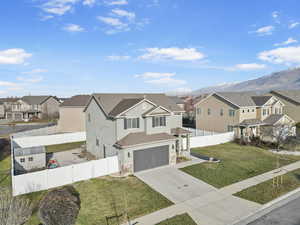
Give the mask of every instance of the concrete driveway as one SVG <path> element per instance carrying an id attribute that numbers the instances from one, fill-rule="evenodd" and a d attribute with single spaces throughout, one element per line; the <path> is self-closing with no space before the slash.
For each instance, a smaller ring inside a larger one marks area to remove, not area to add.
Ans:
<path id="1" fill-rule="evenodd" d="M 155 190 L 159 192 L 174 203 L 178 203 L 193 199 L 202 195 L 206 195 L 207 193 L 218 190 L 212 186 L 189 175 L 181 171 L 174 167 L 168 167 L 158 168 L 137 173 L 134 175 Z"/>

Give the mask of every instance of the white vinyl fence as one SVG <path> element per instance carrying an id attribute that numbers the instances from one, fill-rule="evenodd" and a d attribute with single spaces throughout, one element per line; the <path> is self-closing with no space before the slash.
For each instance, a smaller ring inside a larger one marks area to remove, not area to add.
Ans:
<path id="1" fill-rule="evenodd" d="M 18 137 L 13 139 L 13 140 L 18 147 L 23 148 L 28 148 L 38 146 L 45 146 L 61 144 L 76 142 L 86 141 L 86 132 L 77 132 L 73 133 L 68 133 L 51 135 L 41 136 Z"/>
<path id="2" fill-rule="evenodd" d="M 56 125 L 52 126 L 51 126 L 35 129 L 34 129 L 26 131 L 14 133 L 13 135 L 15 138 L 19 137 L 36 136 L 48 135 L 53 134 L 58 132 L 58 126 Z"/>
<path id="3" fill-rule="evenodd" d="M 196 129 L 192 128 L 184 127 L 184 129 L 190 131 L 191 133 L 191 137 L 203 136 L 207 136 L 212 135 L 221 134 L 218 132 L 211 131 Z"/>
<path id="4" fill-rule="evenodd" d="M 217 134 L 206 136 L 201 136 L 191 137 L 190 140 L 190 147 L 192 148 L 209 146 L 221 144 L 229 142 L 234 140 L 234 132 L 228 132 L 226 133 Z M 186 139 L 183 139 L 183 147 L 186 148 Z"/>
<path id="5" fill-rule="evenodd" d="M 12 176 L 12 180 L 13 196 L 34 192 L 45 190 L 69 184 L 80 181 L 86 180 L 111 174 L 119 172 L 118 155 L 113 157 L 105 158 L 106 159 L 95 160 L 87 162 L 54 169 L 49 169 L 37 172 L 14 176 Z"/>

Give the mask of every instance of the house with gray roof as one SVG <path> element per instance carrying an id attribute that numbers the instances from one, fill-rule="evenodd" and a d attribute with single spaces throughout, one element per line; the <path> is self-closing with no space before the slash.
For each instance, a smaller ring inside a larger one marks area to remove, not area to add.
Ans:
<path id="1" fill-rule="evenodd" d="M 274 90 L 270 92 L 269 95 L 273 96 L 278 99 L 284 104 L 283 111 L 286 114 L 298 123 L 299 121 L 300 123 L 300 90 Z"/>
<path id="2" fill-rule="evenodd" d="M 285 105 L 282 101 L 275 97 L 269 95 L 259 96 L 252 92 L 218 92 L 210 95 L 200 101 L 196 105 L 196 128 L 207 131 L 224 132 L 229 132 L 234 131 L 237 137 L 249 137 L 262 136 L 260 128 L 264 126 L 273 127 L 281 123 L 286 123 L 293 126 L 296 122 L 284 113 L 283 109 Z"/>
<path id="3" fill-rule="evenodd" d="M 89 95 L 75 95 L 77 96 L 73 96 L 70 98 L 65 100 L 59 107 L 59 114 L 60 116 L 58 122 L 58 131 L 63 133 L 68 132 L 80 132 L 85 131 L 86 127 L 85 126 L 85 115 L 84 110 L 91 96 Z"/>
<path id="4" fill-rule="evenodd" d="M 59 98 L 57 98 L 53 96 L 25 96 L 12 103 L 10 109 L 7 109 L 6 114 L 6 118 L 8 119 L 20 121 L 22 120 L 26 120 L 34 118 L 40 118 L 38 119 L 47 118 L 58 118 L 59 116 L 59 112 L 58 108 L 60 103 L 58 99 Z"/>
<path id="5" fill-rule="evenodd" d="M 97 158 L 103 158 L 118 155 L 121 170 L 124 174 L 128 174 L 165 165 L 175 164 L 178 155 L 183 155 L 188 157 L 190 153 L 189 144 L 189 132 L 182 128 L 182 118 L 183 110 L 173 101 L 164 94 L 153 94 L 146 93 L 142 94 L 93 94 L 90 99 L 85 109 L 86 123 L 87 150 Z M 186 138 L 187 146 L 186 150 L 183 147 L 183 142 Z"/>

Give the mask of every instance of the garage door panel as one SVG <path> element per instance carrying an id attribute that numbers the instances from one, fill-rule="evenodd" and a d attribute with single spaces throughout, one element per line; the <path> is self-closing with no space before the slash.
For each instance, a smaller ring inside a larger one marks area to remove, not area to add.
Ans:
<path id="1" fill-rule="evenodd" d="M 169 145 L 165 145 L 167 146 L 162 146 L 140 150 L 134 151 L 134 172 L 136 172 L 161 166 L 170 164 L 169 163 Z"/>

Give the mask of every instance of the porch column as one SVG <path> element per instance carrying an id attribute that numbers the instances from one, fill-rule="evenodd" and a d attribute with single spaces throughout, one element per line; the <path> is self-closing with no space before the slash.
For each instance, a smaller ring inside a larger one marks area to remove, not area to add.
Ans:
<path id="1" fill-rule="evenodd" d="M 186 139 L 187 147 L 186 151 L 188 152 L 188 156 L 190 156 L 190 134 L 187 134 Z"/>
<path id="2" fill-rule="evenodd" d="M 183 142 L 182 135 L 179 135 L 179 153 L 180 157 L 182 154 L 183 148 L 184 150 L 183 146 Z"/>

